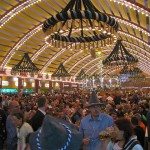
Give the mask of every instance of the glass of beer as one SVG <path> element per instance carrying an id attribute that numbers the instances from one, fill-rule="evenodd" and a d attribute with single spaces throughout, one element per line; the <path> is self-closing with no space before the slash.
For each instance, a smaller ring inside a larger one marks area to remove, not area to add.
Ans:
<path id="1" fill-rule="evenodd" d="M 106 140 L 110 139 L 114 137 L 114 130 L 112 129 L 107 130 L 109 129 L 107 129 L 105 130 L 100 132 L 99 135 L 99 139 L 102 140 Z"/>

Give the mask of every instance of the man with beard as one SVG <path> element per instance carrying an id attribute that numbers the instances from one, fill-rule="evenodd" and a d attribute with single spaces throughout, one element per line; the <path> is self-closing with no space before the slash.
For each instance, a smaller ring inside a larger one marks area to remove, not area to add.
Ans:
<path id="1" fill-rule="evenodd" d="M 109 116 L 105 114 L 101 113 L 101 107 L 99 107 L 104 105 L 104 104 L 99 102 L 98 98 L 97 97 L 95 92 L 93 90 L 91 97 L 89 101 L 89 105 L 85 106 L 89 109 L 90 114 L 84 117 L 81 121 L 80 127 L 79 129 L 82 134 L 83 138 L 83 150 L 97 150 L 104 149 L 105 144 L 106 143 L 99 139 L 99 133 L 105 130 L 109 127 L 113 127 L 114 126 L 114 122 L 112 118 L 112 117 Z"/>

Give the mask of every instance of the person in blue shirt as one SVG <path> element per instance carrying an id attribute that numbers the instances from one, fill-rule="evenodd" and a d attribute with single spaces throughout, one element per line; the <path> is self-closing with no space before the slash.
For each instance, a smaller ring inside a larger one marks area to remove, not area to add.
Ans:
<path id="1" fill-rule="evenodd" d="M 82 134 L 83 138 L 82 144 L 83 142 L 83 150 L 104 150 L 105 142 L 101 141 L 99 137 L 99 133 L 105 130 L 110 127 L 112 127 L 114 126 L 114 122 L 112 117 L 108 115 L 101 113 L 101 107 L 99 107 L 105 104 L 101 103 L 100 103 L 95 92 L 93 91 L 92 90 L 92 94 L 90 98 L 89 103 L 86 107 L 89 109 L 90 114 L 84 117 L 81 121 L 79 130 Z"/>

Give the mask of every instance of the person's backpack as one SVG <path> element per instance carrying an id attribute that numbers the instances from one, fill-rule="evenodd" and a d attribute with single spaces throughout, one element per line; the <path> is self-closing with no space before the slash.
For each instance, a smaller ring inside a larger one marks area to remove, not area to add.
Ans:
<path id="1" fill-rule="evenodd" d="M 140 144 L 140 143 L 137 139 L 133 139 L 128 143 L 127 143 L 123 149 L 124 150 L 132 150 L 133 148 L 136 144 Z"/>

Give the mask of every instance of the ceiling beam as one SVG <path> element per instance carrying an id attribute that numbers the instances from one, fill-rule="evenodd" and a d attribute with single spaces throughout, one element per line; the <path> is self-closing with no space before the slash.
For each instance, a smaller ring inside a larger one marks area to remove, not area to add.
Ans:
<path id="1" fill-rule="evenodd" d="M 36 26 L 31 30 L 30 30 L 22 37 L 16 42 L 14 46 L 9 52 L 4 59 L 2 64 L 1 66 L 2 68 L 5 67 L 5 66 L 10 59 L 14 52 L 20 48 L 22 44 L 26 42 L 26 40 L 30 39 L 25 37 L 31 36 L 29 37 L 31 38 L 36 32 L 35 32 L 36 30 L 39 31 L 41 30 L 42 24 Z M 129 22 L 129 21 L 117 16 L 113 16 L 116 20 L 117 18 L 119 22 L 120 20 L 127 25 L 133 26 L 135 25 L 137 29 L 138 29 L 143 32 L 148 34 L 150 34 L 146 32 L 146 31 L 147 30 L 142 27 L 137 27 L 139 26 L 133 23 L 134 22 Z M 28 5 L 25 3 L 24 2 L 23 6 L 27 6 L 29 7 L 29 5 Z M 129 24 L 126 23 L 128 22 Z M 35 0 L 31 0 L 33 1 Z M 32 34 L 33 32 L 34 34 Z M 18 11 L 17 12 L 18 14 Z"/>

